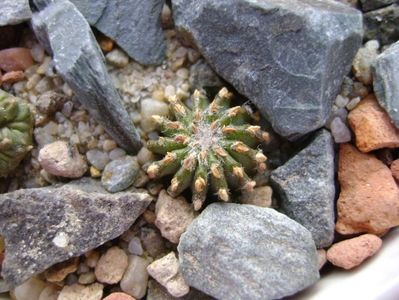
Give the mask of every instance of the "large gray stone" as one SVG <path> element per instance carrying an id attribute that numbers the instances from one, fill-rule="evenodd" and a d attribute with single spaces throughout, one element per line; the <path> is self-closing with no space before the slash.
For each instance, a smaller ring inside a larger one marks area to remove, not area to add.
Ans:
<path id="1" fill-rule="evenodd" d="M 89 24 L 93 25 L 99 20 L 103 13 L 107 4 L 110 1 L 106 0 L 70 0 L 78 9 L 83 15 L 85 17 Z M 115 0 L 112 1 L 115 2 Z"/>
<path id="2" fill-rule="evenodd" d="M 21 23 L 26 21 L 30 19 L 32 14 L 30 8 L 28 0 L 0 0 L 0 26 L 13 25 Z"/>
<path id="3" fill-rule="evenodd" d="M 379 103 L 388 113 L 397 128 L 399 128 L 399 40 L 378 56 L 372 68 L 373 76 L 373 85 L 375 93 Z"/>
<path id="4" fill-rule="evenodd" d="M 331 135 L 327 130 L 321 130 L 316 135 L 313 141 L 305 148 L 283 165 L 272 172 L 271 179 L 276 187 L 281 199 L 281 205 L 284 212 L 291 218 L 301 224 L 311 232 L 317 248 L 327 247 L 332 243 L 334 236 L 334 230 L 335 226 L 334 219 L 335 184 L 334 179 L 334 147 Z"/>
<path id="5" fill-rule="evenodd" d="M 187 231 L 182 235 L 178 248 L 181 271 L 186 283 L 218 299 L 245 299 L 258 300 L 275 299 L 290 295 L 311 285 L 319 278 L 317 254 L 315 245 L 309 231 L 299 224 L 273 209 L 256 207 L 252 205 L 244 205 L 228 203 L 215 203 L 208 206 L 196 220 L 189 226 Z"/>
<path id="6" fill-rule="evenodd" d="M 121 1 L 109 0 L 100 19 L 93 25 L 100 31 L 117 42 L 118 45 L 130 56 L 138 62 L 145 65 L 161 64 L 165 56 L 166 46 L 162 29 L 160 18 L 164 0 L 125 0 Z M 97 5 L 97 0 L 90 0 L 95 5 Z"/>
<path id="7" fill-rule="evenodd" d="M 112 85 L 112 81 L 106 69 L 103 56 L 93 35 L 88 23 L 74 5 L 67 0 L 32 0 L 34 10 L 40 10 L 32 16 L 32 26 L 38 38 L 47 49 L 52 54 L 57 71 L 74 91 L 78 99 L 89 111 L 92 116 L 98 121 L 120 146 L 131 152 L 137 152 L 141 147 L 140 137 L 135 128 L 123 104 L 121 97 Z"/>
<path id="8" fill-rule="evenodd" d="M 323 126 L 330 112 L 333 101 L 337 95 L 344 77 L 350 70 L 353 58 L 361 44 L 362 36 L 362 17 L 360 12 L 346 5 L 334 1 L 290 0 L 265 0 L 261 1 L 245 0 L 172 0 L 174 17 L 177 27 L 189 41 L 193 41 L 216 72 L 229 82 L 242 94 L 246 96 L 257 105 L 263 115 L 268 118 L 277 132 L 286 137 L 294 139 Z"/>
<path id="9" fill-rule="evenodd" d="M 393 4 L 398 0 L 360 0 L 362 11 L 366 12 L 387 6 L 391 4 Z"/>
<path id="10" fill-rule="evenodd" d="M 395 42 L 399 40 L 399 4 L 392 4 L 392 5 L 372 11 L 364 14 L 364 18 L 365 40 L 372 40 L 376 39 L 383 45 L 387 45 Z"/>
<path id="11" fill-rule="evenodd" d="M 54 264 L 82 254 L 115 238 L 125 232 L 147 207 L 153 198 L 146 192 L 131 190 L 125 192 L 110 194 L 103 189 L 100 182 L 87 178 L 59 187 L 49 187 L 18 190 L 14 192 L 0 195 L 0 235 L 6 239 L 5 259 L 2 265 L 2 275 L 10 286 L 14 287 L 22 283 L 33 275 L 43 271 Z"/>

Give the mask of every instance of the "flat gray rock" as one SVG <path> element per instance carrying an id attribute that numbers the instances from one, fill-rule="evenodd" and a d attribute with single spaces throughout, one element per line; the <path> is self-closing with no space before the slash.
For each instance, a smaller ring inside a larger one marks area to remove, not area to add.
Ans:
<path id="1" fill-rule="evenodd" d="M 323 126 L 330 112 L 332 104 L 340 89 L 343 78 L 350 70 L 353 58 L 361 44 L 362 38 L 362 17 L 360 12 L 346 5 L 334 1 L 290 0 L 265 0 L 261 1 L 245 0 L 172 0 L 174 19 L 178 29 L 189 41 L 193 41 L 216 72 L 257 105 L 261 112 L 272 124 L 276 132 L 290 139 L 294 139 Z"/>
<path id="2" fill-rule="evenodd" d="M 284 213 L 294 220 L 301 224 L 310 231 L 317 247 L 320 248 L 329 246 L 333 242 L 335 225 L 334 218 L 335 184 L 334 179 L 334 147 L 331 135 L 327 130 L 321 130 L 316 135 L 313 141 L 305 148 L 283 165 L 272 172 L 271 177 L 272 182 L 277 187 L 277 191 L 281 199 L 281 206 Z"/>
<path id="3" fill-rule="evenodd" d="M 100 182 L 89 178 L 85 178 L 60 187 L 49 187 L 19 190 L 9 193 L 0 195 L 0 235 L 6 239 L 5 259 L 2 265 L 2 275 L 11 288 L 19 285 L 32 276 L 43 271 L 54 264 L 82 254 L 124 233 L 142 213 L 153 199 L 148 193 L 134 190 L 113 194 L 106 192 L 102 187 Z"/>
<path id="4" fill-rule="evenodd" d="M 127 54 L 138 62 L 145 65 L 156 65 L 161 64 L 165 57 L 166 47 L 160 18 L 164 0 L 125 0 L 121 1 L 109 0 L 100 19 L 93 25 L 100 31 L 107 36 L 113 39 Z M 97 5 L 97 0 L 90 1 Z"/>
<path id="5" fill-rule="evenodd" d="M 374 91 L 379 103 L 388 113 L 397 128 L 399 128 L 399 57 L 399 42 L 396 42 L 378 56 L 372 69 L 373 75 L 373 83 Z"/>
<path id="6" fill-rule="evenodd" d="M 90 113 L 105 129 L 118 144 L 129 152 L 136 153 L 141 147 L 140 137 L 123 105 L 121 97 L 113 86 L 112 81 L 106 69 L 103 56 L 93 35 L 89 25 L 82 15 L 72 3 L 67 0 L 32 0 L 34 9 L 39 10 L 32 16 L 32 26 L 39 40 L 53 56 L 54 61 L 57 71 L 74 91 L 79 101 L 88 109 Z"/>
<path id="7" fill-rule="evenodd" d="M 118 159 L 112 161 L 106 165 L 103 171 L 101 180 L 102 184 L 107 191 L 112 192 L 117 192 L 122 191 L 132 185 L 139 174 L 140 166 L 138 162 L 136 157 L 129 156 L 125 156 L 125 157 Z"/>
<path id="8" fill-rule="evenodd" d="M 32 14 L 30 8 L 28 0 L 0 0 L 0 26 L 15 25 L 27 21 L 31 18 Z"/>
<path id="9" fill-rule="evenodd" d="M 88 23 L 92 25 L 96 23 L 102 15 L 106 6 L 109 1 L 107 0 L 70 0 L 78 9 L 81 12 L 88 22 Z M 112 0 L 110 1 L 114 1 L 116 0 Z"/>
<path id="10" fill-rule="evenodd" d="M 381 45 L 388 45 L 395 42 L 399 40 L 399 4 L 392 4 L 392 5 L 375 10 L 369 12 L 364 14 L 364 18 L 365 40 L 372 40 L 377 39 Z"/>
<path id="11" fill-rule="evenodd" d="M 299 224 L 273 209 L 257 207 L 252 205 L 244 205 L 228 203 L 215 203 L 208 206 L 201 214 L 188 228 L 181 238 L 178 248 L 181 272 L 187 284 L 201 291 L 218 299 L 246 299 L 257 300 L 278 299 L 295 293 L 315 283 L 319 279 L 318 264 L 316 248 L 309 231 Z"/>

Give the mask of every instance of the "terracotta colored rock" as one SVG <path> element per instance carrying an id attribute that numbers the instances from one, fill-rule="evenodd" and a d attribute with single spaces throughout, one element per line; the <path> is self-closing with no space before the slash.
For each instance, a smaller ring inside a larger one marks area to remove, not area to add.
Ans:
<path id="1" fill-rule="evenodd" d="M 339 168 L 338 177 L 341 187 L 341 192 L 337 203 L 338 219 L 336 225 L 336 230 L 342 234 L 349 234 L 366 232 L 371 233 L 381 233 L 387 229 L 399 225 L 399 191 L 388 167 L 372 155 L 359 152 L 355 147 L 349 144 L 342 144 L 340 148 L 339 157 Z"/>
<path id="2" fill-rule="evenodd" d="M 397 159 L 393 161 L 390 166 L 391 171 L 394 178 L 399 181 L 399 159 Z"/>
<path id="3" fill-rule="evenodd" d="M 383 148 L 394 148 L 399 147 L 399 132 L 395 127 L 388 115 L 382 107 L 380 107 L 374 95 L 369 95 L 364 99 L 352 110 L 350 112 L 348 116 L 348 121 L 350 126 L 354 132 L 356 137 L 356 144 L 359 150 L 363 152 L 367 152 Z"/>
<path id="4" fill-rule="evenodd" d="M 375 254 L 380 248 L 382 244 L 382 240 L 378 236 L 371 234 L 365 234 L 358 237 L 342 241 L 335 244 L 327 250 L 327 257 L 328 261 L 334 265 L 348 270 L 353 268 L 359 265 L 367 258 Z"/>
<path id="5" fill-rule="evenodd" d="M 24 48 L 10 48 L 8 49 L 0 50 L 0 68 L 7 72 L 12 71 L 23 71 L 30 67 L 34 63 L 33 59 L 31 55 L 30 49 Z"/>
<path id="6" fill-rule="evenodd" d="M 136 299 L 129 295 L 125 293 L 117 292 L 115 293 L 113 293 L 108 296 L 102 299 L 105 300 L 136 300 Z"/>
<path id="7" fill-rule="evenodd" d="M 5 73 L 1 78 L 1 82 L 4 83 L 12 84 L 16 82 L 21 81 L 25 78 L 25 75 L 23 71 L 12 71 Z"/>
<path id="8" fill-rule="evenodd" d="M 68 274 L 75 272 L 78 268 L 79 262 L 79 258 L 76 257 L 69 260 L 55 265 L 48 269 L 45 273 L 46 280 L 49 282 L 59 282 L 65 279 Z"/>

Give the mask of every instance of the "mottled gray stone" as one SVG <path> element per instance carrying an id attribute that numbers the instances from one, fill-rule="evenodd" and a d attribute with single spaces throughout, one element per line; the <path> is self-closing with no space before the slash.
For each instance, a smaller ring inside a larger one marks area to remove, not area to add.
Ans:
<path id="1" fill-rule="evenodd" d="M 29 20 L 32 14 L 30 8 L 28 0 L 0 0 L 0 26 L 11 25 L 15 25 Z"/>
<path id="2" fill-rule="evenodd" d="M 78 9 L 86 19 L 87 20 L 89 24 L 93 25 L 100 19 L 109 0 L 70 0 Z M 111 0 L 111 1 L 115 2 L 115 0 Z"/>
<path id="3" fill-rule="evenodd" d="M 379 103 L 388 113 L 397 128 L 399 128 L 399 42 L 396 42 L 378 56 L 374 65 L 372 68 L 373 76 L 373 85 L 375 94 Z"/>
<path id="4" fill-rule="evenodd" d="M 245 0 L 172 0 L 174 17 L 177 27 L 187 40 L 193 41 L 216 72 L 257 105 L 263 115 L 269 119 L 276 132 L 290 139 L 294 139 L 323 126 L 330 112 L 333 101 L 337 95 L 344 77 L 350 70 L 353 58 L 361 44 L 362 36 L 362 17 L 360 12 L 346 5 L 334 1 L 288 0 L 265 0 L 261 1 Z"/>
<path id="5" fill-rule="evenodd" d="M 309 231 L 299 224 L 282 214 L 272 209 L 253 206 L 228 203 L 215 203 L 208 206 L 194 221 L 182 236 L 178 247 L 180 268 L 186 283 L 218 299 L 242 299 L 261 300 L 281 298 L 295 293 L 313 284 L 319 277 L 317 251 Z"/>
<path id="6" fill-rule="evenodd" d="M 145 192 L 133 190 L 114 194 L 110 194 L 103 189 L 100 182 L 89 178 L 85 178 L 60 187 L 49 187 L 19 190 L 9 193 L 0 195 L 0 235 L 4 237 L 6 241 L 5 259 L 2 266 L 2 275 L 11 287 L 17 286 L 33 275 L 41 272 L 54 264 L 82 254 L 115 238 L 125 232 L 147 207 L 153 198 Z"/>
<path id="7" fill-rule="evenodd" d="M 305 148 L 283 165 L 272 172 L 271 179 L 276 187 L 281 199 L 281 205 L 283 210 L 288 216 L 301 224 L 311 232 L 316 245 L 319 248 L 328 246 L 332 243 L 334 235 L 334 203 L 335 195 L 334 172 L 334 150 L 333 141 L 330 133 L 326 130 L 321 130 L 316 135 L 313 141 Z"/>
<path id="8" fill-rule="evenodd" d="M 399 40 L 399 4 L 394 4 L 389 6 L 369 12 L 364 14 L 364 20 L 365 40 L 372 40 L 376 39 L 383 45 L 387 45 L 395 42 Z"/>
<path id="9" fill-rule="evenodd" d="M 394 3 L 398 1 L 396 0 L 360 0 L 362 11 L 366 12 L 369 11 L 384 7 Z"/>
<path id="10" fill-rule="evenodd" d="M 166 46 L 163 33 L 161 26 L 160 16 L 164 2 L 164 0 L 125 0 L 121 1 L 109 0 L 100 19 L 93 25 L 100 31 L 115 41 L 127 54 L 138 62 L 145 65 L 161 64 L 165 56 Z M 96 0 L 90 1 L 97 3 Z"/>
<path id="11" fill-rule="evenodd" d="M 137 161 L 137 158 L 130 156 L 125 156 L 125 157 L 115 160 L 107 164 L 104 169 L 101 180 L 102 184 L 107 191 L 112 192 L 118 192 L 123 190 L 127 188 L 132 184 L 139 174 L 140 166 Z"/>
<path id="12" fill-rule="evenodd" d="M 32 0 L 33 6 L 37 11 L 32 18 L 32 26 L 39 40 L 53 55 L 54 62 L 58 72 L 73 90 L 79 100 L 89 111 L 92 116 L 98 121 L 120 146 L 131 152 L 137 152 L 141 147 L 140 138 L 123 104 L 121 97 L 112 85 L 112 81 L 106 69 L 103 56 L 87 22 L 72 3 L 67 0 Z"/>

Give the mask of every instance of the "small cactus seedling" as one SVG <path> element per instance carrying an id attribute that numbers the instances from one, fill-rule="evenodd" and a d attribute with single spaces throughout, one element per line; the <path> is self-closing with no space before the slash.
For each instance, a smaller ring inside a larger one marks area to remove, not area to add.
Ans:
<path id="1" fill-rule="evenodd" d="M 176 96 L 169 99 L 171 110 L 175 117 L 175 122 L 161 116 L 152 116 L 159 125 L 164 136 L 155 141 L 148 141 L 147 145 L 148 149 L 155 153 L 165 155 L 163 159 L 150 164 L 147 169 L 148 177 L 157 178 L 175 173 L 167 192 L 174 197 L 190 186 L 192 190 L 194 209 L 199 210 L 202 206 L 207 194 L 208 184 L 221 201 L 228 201 L 230 197 L 229 187 L 241 189 L 251 193 L 256 183 L 246 174 L 252 174 L 257 171 L 264 171 L 266 167 L 266 158 L 261 150 L 255 150 L 261 141 L 268 141 L 269 134 L 261 130 L 259 126 L 248 125 L 252 118 L 245 108 L 238 106 L 230 108 L 230 103 L 232 95 L 227 89 L 223 87 L 210 105 L 206 95 L 197 90 L 193 94 L 193 110 L 189 110 Z"/>
<path id="2" fill-rule="evenodd" d="M 11 95 L 0 89 L 0 177 L 5 177 L 18 166 L 21 161 L 32 148 L 33 117 L 27 104 L 20 99 Z"/>

